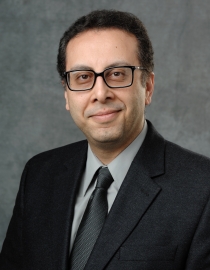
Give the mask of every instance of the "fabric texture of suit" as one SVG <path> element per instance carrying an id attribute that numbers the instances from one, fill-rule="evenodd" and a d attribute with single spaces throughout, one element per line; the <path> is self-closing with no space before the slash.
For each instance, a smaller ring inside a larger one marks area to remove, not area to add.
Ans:
<path id="1" fill-rule="evenodd" d="M 165 140 L 157 132 L 148 120 L 148 130 L 145 140 L 133 161 L 111 209 L 86 266 L 84 270 L 119 270 L 144 270 L 183 270 L 205 270 L 210 269 L 210 160 L 200 155 L 191 152 Z M 0 259 L 0 270 L 68 270 L 68 265 L 70 234 L 76 196 L 82 174 L 85 168 L 87 152 L 87 141 L 82 141 L 42 153 L 34 157 L 27 163 L 23 173 L 14 211 L 3 247 Z"/>

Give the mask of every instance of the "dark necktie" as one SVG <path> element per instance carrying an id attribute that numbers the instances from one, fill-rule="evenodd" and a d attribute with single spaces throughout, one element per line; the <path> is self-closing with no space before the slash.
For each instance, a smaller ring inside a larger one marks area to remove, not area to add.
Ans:
<path id="1" fill-rule="evenodd" d="M 72 250 L 70 257 L 70 265 L 69 269 L 74 270 L 80 270 L 84 269 L 85 265 L 86 264 L 92 250 L 101 230 L 106 217 L 108 212 L 107 191 L 109 187 L 113 181 L 113 179 L 107 167 L 103 167 L 99 169 L 97 182 L 96 187 L 93 192 L 90 198 L 81 222 L 79 226 L 78 230 Z"/>

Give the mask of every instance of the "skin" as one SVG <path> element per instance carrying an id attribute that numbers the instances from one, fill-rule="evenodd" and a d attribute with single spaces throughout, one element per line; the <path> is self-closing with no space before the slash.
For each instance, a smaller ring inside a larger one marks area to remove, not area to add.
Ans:
<path id="1" fill-rule="evenodd" d="M 102 77 L 98 77 L 92 90 L 77 92 L 70 91 L 65 84 L 65 92 L 66 108 L 70 113 L 77 126 L 80 128 L 85 135 L 93 152 L 103 164 L 108 164 L 136 138 L 143 128 L 145 106 L 150 104 L 154 88 L 154 73 L 151 73 L 146 82 L 144 88 L 141 83 L 141 76 L 142 72 L 139 70 L 134 70 L 134 80 L 132 86 L 125 88 L 110 89 L 104 82 Z M 66 54 L 66 71 L 72 70 L 82 66 L 93 70 L 96 72 L 101 72 L 107 67 L 123 65 L 127 65 L 142 66 L 138 59 L 137 52 L 137 41 L 134 35 L 118 29 L 106 29 L 104 30 L 90 30 L 82 33 L 72 39 L 68 44 Z"/>

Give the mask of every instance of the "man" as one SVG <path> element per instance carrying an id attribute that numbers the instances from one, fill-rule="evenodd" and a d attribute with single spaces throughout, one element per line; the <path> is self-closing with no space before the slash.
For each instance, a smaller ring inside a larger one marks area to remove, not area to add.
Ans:
<path id="1" fill-rule="evenodd" d="M 145 120 L 144 114 L 145 106 L 150 104 L 154 87 L 153 58 L 153 49 L 146 30 L 141 22 L 134 15 L 122 12 L 101 10 L 93 12 L 79 19 L 65 32 L 60 44 L 58 56 L 58 69 L 65 91 L 66 106 L 75 122 L 85 135 L 87 140 L 56 149 L 37 155 L 28 162 L 24 170 L 12 218 L 2 250 L 0 268 L 8 270 L 19 269 L 51 269 L 85 269 L 89 270 L 112 269 L 176 269 L 199 270 L 210 269 L 210 160 L 167 141 L 157 133 L 151 123 Z"/>

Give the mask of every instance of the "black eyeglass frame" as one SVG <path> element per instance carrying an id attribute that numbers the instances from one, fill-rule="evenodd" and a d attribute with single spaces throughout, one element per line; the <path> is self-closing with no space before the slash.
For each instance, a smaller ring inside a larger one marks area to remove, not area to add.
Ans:
<path id="1" fill-rule="evenodd" d="M 125 88 L 129 87 L 133 84 L 134 74 L 134 70 L 147 70 L 147 69 L 141 66 L 115 66 L 107 68 L 105 70 L 99 73 L 97 73 L 93 70 L 89 70 L 79 69 L 67 71 L 63 73 L 63 77 L 64 77 L 66 82 L 69 89 L 69 90 L 78 92 L 79 91 L 87 91 L 93 89 L 94 86 L 96 81 L 97 77 L 101 76 L 102 77 L 105 84 L 110 88 Z M 130 68 L 132 71 L 132 80 L 130 84 L 125 86 L 120 87 L 116 86 L 109 86 L 105 79 L 104 74 L 107 70 L 112 69 L 114 68 Z M 94 73 L 94 81 L 92 87 L 85 89 L 79 90 L 75 90 L 70 88 L 70 85 L 67 78 L 68 74 L 76 71 L 90 71 Z"/>

